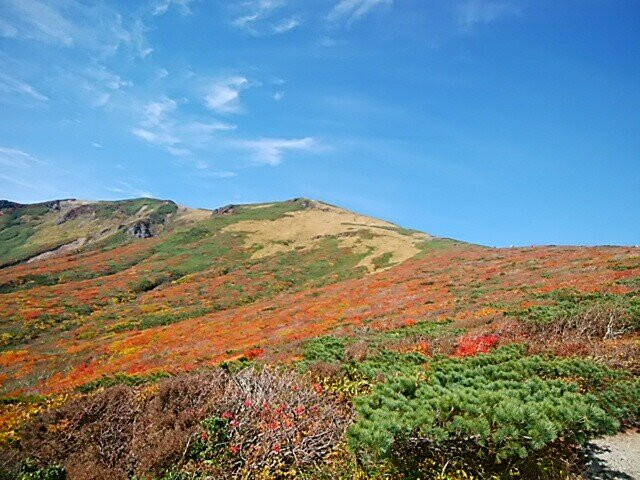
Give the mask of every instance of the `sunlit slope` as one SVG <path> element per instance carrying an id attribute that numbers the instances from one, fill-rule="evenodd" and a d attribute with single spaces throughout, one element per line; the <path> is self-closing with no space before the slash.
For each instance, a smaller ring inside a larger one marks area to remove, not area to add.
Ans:
<path id="1" fill-rule="evenodd" d="M 12 365 L 5 381 L 4 390 L 31 385 L 53 374 L 63 375 L 66 369 L 82 360 L 80 344 L 86 341 L 108 342 L 116 336 L 126 338 L 139 332 L 169 326 L 207 315 L 231 311 L 260 302 L 268 302 L 285 293 L 303 291 L 380 272 L 432 250 L 455 247 L 460 242 L 432 237 L 322 203 L 304 199 L 268 204 L 229 206 L 212 211 L 184 209 L 170 202 L 141 199 L 123 202 L 95 203 L 60 202 L 59 208 L 50 204 L 4 209 L 13 224 L 3 229 L 5 242 L 12 238 L 15 243 L 5 252 L 6 262 L 24 261 L 0 269 L 0 347 L 7 357 L 36 354 L 63 360 L 65 366 L 50 362 L 37 368 L 14 371 L 19 362 Z M 82 244 L 42 257 L 36 256 L 58 244 L 66 245 L 85 237 Z M 27 230 L 22 243 L 10 235 L 17 226 Z M 82 206 L 81 213 L 70 218 L 69 211 Z M 149 231 L 131 229 L 141 223 L 148 225 Z M 46 237 L 53 239 L 48 244 L 39 240 Z"/>
<path id="2" fill-rule="evenodd" d="M 152 199 L 142 198 L 130 200 L 94 202 L 74 200 L 58 200 L 36 204 L 24 205 L 4 201 L 0 201 L 0 266 L 11 264 L 21 261 L 48 258 L 69 252 L 90 248 L 99 241 L 104 245 L 122 243 L 129 238 L 158 236 L 169 224 L 179 222 L 180 218 L 193 216 L 193 210 L 178 207 L 174 202 Z"/>

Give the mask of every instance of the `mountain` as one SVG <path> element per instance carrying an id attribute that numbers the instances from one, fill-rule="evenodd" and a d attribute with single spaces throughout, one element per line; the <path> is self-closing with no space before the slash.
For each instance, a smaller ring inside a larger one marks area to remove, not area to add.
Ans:
<path id="1" fill-rule="evenodd" d="M 0 199 L 0 267 L 23 261 L 32 261 L 82 249 L 92 248 L 93 244 L 105 245 L 122 243 L 128 237 L 150 237 L 158 234 L 168 227 L 188 223 L 198 216 L 200 211 L 178 206 L 173 202 L 153 199 L 142 198 L 129 200 L 110 202 L 95 202 L 66 199 L 25 205 Z"/>
<path id="2" fill-rule="evenodd" d="M 412 258 L 418 258 L 435 249 L 452 247 L 461 243 L 402 228 L 317 201 L 305 199 L 250 205 L 228 205 L 214 210 L 194 209 L 179 206 L 168 200 L 134 199 L 111 202 L 60 200 L 30 205 L 2 202 L 0 211 L 2 258 L 5 268 L 0 269 L 0 304 L 3 314 L 0 332 L 4 348 L 46 353 L 48 366 L 55 375 L 44 383 L 59 382 L 66 369 L 56 366 L 57 358 L 68 367 L 70 363 L 83 363 L 90 344 L 118 336 L 130 339 L 151 329 L 217 314 L 275 299 L 286 292 L 299 292 L 379 272 Z M 9 378 L 2 387 L 8 391 L 18 385 L 30 384 L 39 389 L 45 387 L 40 373 L 35 378 Z M 72 357 L 59 347 L 66 341 L 75 345 Z M 229 344 L 222 351 L 235 351 L 234 345 Z M 17 361 L 8 371 L 20 368 Z M 97 349 L 90 356 L 97 359 Z M 141 365 L 132 368 L 147 370 Z"/>
<path id="3" fill-rule="evenodd" d="M 558 356 L 597 356 L 622 372 L 639 371 L 637 333 L 640 322 L 640 250 L 633 247 L 535 247 L 502 249 L 479 246 L 410 230 L 318 201 L 300 198 L 282 202 L 226 206 L 211 210 L 182 207 L 170 201 L 144 198 L 111 202 L 60 200 L 29 205 L 0 200 L 0 392 L 0 458 L 3 441 L 43 458 L 58 458 L 47 444 L 41 427 L 24 434 L 16 433 L 30 417 L 63 404 L 86 411 L 88 401 L 113 402 L 132 393 L 104 387 L 123 383 L 153 396 L 143 385 L 170 375 L 163 388 L 193 388 L 177 397 L 200 398 L 195 392 L 215 388 L 199 375 L 183 377 L 188 372 L 210 372 L 221 364 L 226 372 L 241 371 L 227 389 L 255 387 L 266 379 L 245 366 L 256 365 L 293 365 L 293 371 L 306 371 L 342 399 L 326 411 L 346 412 L 333 426 L 326 444 L 335 448 L 352 419 L 352 397 L 391 391 L 398 374 L 424 379 L 425 368 L 470 368 L 437 363 L 437 354 L 449 359 L 471 357 L 506 345 L 486 362 L 508 362 L 506 376 L 522 371 L 518 386 L 535 377 L 538 387 L 558 391 L 535 373 L 520 350 L 509 350 L 511 344 L 527 344 L 530 353 L 543 352 Z M 380 418 L 399 415 L 400 410 L 385 411 L 379 419 L 366 417 L 390 402 L 380 398 L 362 410 L 351 440 L 359 445 L 378 445 L 379 438 L 371 430 L 386 432 Z M 71 472 L 92 462 L 125 468 L 122 479 L 135 473 L 140 458 L 112 463 L 72 456 L 78 464 L 64 463 Z M 175 451 L 188 451 L 188 437 L 198 431 L 198 421 L 185 428 Z M 293 382 L 314 398 L 306 379 L 287 380 L 275 373 L 268 382 Z M 635 398 L 627 386 L 609 399 Z M 284 395 L 281 388 L 265 387 L 260 395 Z M 577 375 L 598 371 L 596 365 L 570 371 Z M 157 465 L 177 460 L 167 453 Z M 563 369 L 555 364 L 542 367 L 557 373 Z M 54 415 L 70 415 L 65 422 L 79 418 L 71 411 Z M 505 386 L 486 379 L 496 392 Z M 476 380 L 490 374 L 473 370 Z M 398 423 L 415 421 L 414 417 L 397 419 Z M 563 429 L 566 425 L 545 426 L 539 428 Z M 627 373 L 616 373 L 613 378 L 626 379 Z M 488 394 L 475 392 L 464 399 Z M 508 392 L 504 398 L 525 394 Z"/>

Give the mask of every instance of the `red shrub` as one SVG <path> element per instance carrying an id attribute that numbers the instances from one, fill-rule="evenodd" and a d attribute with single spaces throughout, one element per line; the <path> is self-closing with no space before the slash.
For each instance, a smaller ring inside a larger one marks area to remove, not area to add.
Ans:
<path id="1" fill-rule="evenodd" d="M 481 353 L 487 353 L 491 348 L 495 346 L 499 339 L 498 335 L 481 335 L 473 337 L 465 337 L 459 340 L 457 348 L 454 354 L 454 356 L 462 357 L 471 356 Z"/>
<path id="2" fill-rule="evenodd" d="M 263 348 L 259 347 L 254 347 L 256 348 L 252 348 L 245 351 L 244 355 L 248 360 L 252 360 L 263 355 L 265 351 Z"/>

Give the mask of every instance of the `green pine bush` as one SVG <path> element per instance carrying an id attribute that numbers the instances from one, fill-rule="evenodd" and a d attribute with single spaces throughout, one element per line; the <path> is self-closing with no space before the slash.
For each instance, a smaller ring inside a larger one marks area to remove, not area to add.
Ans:
<path id="1" fill-rule="evenodd" d="M 355 452 L 372 462 L 399 457 L 407 469 L 425 460 L 443 465 L 455 461 L 465 463 L 472 471 L 511 470 L 541 459 L 550 453 L 572 448 L 595 436 L 616 432 L 623 423 L 635 423 L 640 419 L 640 380 L 634 379 L 627 372 L 615 370 L 586 359 L 564 359 L 542 356 L 526 356 L 524 346 L 510 345 L 490 353 L 461 359 L 437 358 L 428 366 L 426 379 L 414 376 L 392 378 L 376 386 L 371 394 L 356 400 L 358 419 L 348 432 L 349 444 Z"/>

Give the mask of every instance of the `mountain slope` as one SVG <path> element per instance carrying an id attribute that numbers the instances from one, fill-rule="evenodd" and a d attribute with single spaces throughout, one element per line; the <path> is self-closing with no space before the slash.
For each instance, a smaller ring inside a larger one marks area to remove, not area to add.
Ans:
<path id="1" fill-rule="evenodd" d="M 550 247 L 494 249 L 426 235 L 306 198 L 254 205 L 230 205 L 214 210 L 187 209 L 167 201 L 139 199 L 119 202 L 56 201 L 29 207 L 1 201 L 4 266 L 0 275 L 0 478 L 60 478 L 61 468 L 72 478 L 264 478 L 336 478 L 476 478 L 495 471 L 499 478 L 565 478 L 582 467 L 564 462 L 585 439 L 636 423 L 640 417 L 640 342 L 640 250 L 633 247 Z M 406 438 L 425 448 L 402 450 Z M 449 466 L 461 475 L 442 474 Z"/>
<path id="2" fill-rule="evenodd" d="M 414 318 L 495 321 L 537 292 L 563 288 L 598 289 L 617 292 L 634 290 L 618 282 L 636 273 L 635 249 L 602 248 L 487 249 L 404 229 L 319 202 L 301 199 L 278 203 L 228 206 L 212 211 L 186 209 L 167 202 L 144 199 L 104 204 L 89 203 L 90 208 L 66 222 L 76 222 L 74 232 L 92 238 L 77 251 L 0 269 L 0 366 L 4 367 L 1 387 L 4 392 L 58 390 L 78 385 L 106 374 L 188 369 L 242 356 L 244 350 L 258 347 L 274 354 L 305 338 L 364 324 L 385 329 Z M 59 231 L 60 220 L 79 206 L 50 209 L 39 217 L 32 211 L 43 206 L 26 206 L 17 217 L 35 232 L 28 239 Z M 148 213 L 153 236 L 143 239 L 125 232 Z M 16 248 L 9 253 L 15 258 L 27 251 L 39 251 Z M 75 241 L 70 234 L 63 241 Z M 612 267 L 630 264 L 618 270 Z"/>
<path id="3" fill-rule="evenodd" d="M 454 247 L 458 242 L 436 238 L 315 201 L 299 199 L 279 203 L 228 206 L 212 211 L 187 209 L 166 201 L 140 199 L 120 202 L 93 202 L 59 201 L 31 206 L 10 206 L 2 210 L 9 226 L 3 229 L 7 261 L 28 260 L 0 270 L 0 346 L 7 352 L 17 351 L 32 352 L 40 359 L 58 357 L 67 365 L 84 361 L 79 344 L 91 339 L 100 343 L 116 336 L 123 338 L 144 331 L 271 300 L 287 292 L 303 291 L 381 271 L 435 248 Z M 45 376 L 65 369 L 50 363 L 47 374 L 39 370 L 26 378 L 9 375 L 3 387 L 6 392 L 17 386 L 39 384 Z M 79 348 L 60 347 L 67 342 L 75 343 Z M 58 243 L 67 247 L 51 250 Z"/>
<path id="4" fill-rule="evenodd" d="M 35 260 L 39 258 L 48 258 L 54 255 L 90 247 L 93 243 L 100 242 L 106 243 L 122 241 L 123 237 L 148 237 L 159 233 L 170 223 L 177 223 L 194 215 L 194 210 L 178 207 L 174 202 L 143 198 L 130 200 L 111 202 L 93 202 L 68 199 L 25 205 L 7 201 L 0 201 L 0 266 L 6 265 L 26 260 Z"/>

